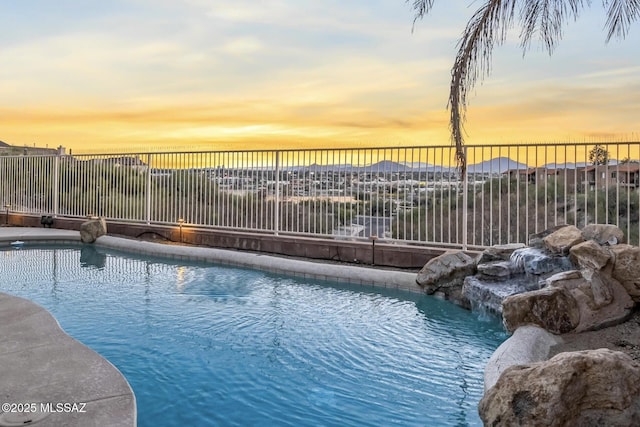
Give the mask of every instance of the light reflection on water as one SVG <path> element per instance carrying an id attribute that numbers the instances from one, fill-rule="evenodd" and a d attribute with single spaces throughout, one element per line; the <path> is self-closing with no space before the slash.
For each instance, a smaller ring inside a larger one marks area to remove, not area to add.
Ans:
<path id="1" fill-rule="evenodd" d="M 363 288 L 330 284 L 249 270 L 190 263 L 174 264 L 154 259 L 126 257 L 89 246 L 79 248 L 28 248 L 0 251 L 0 291 L 29 298 L 49 309 L 67 332 L 105 356 L 124 373 L 136 394 L 140 426 L 219 425 L 360 425 L 481 425 L 475 408 L 482 392 L 482 372 L 487 359 L 506 337 L 498 321 L 483 320 L 449 303 L 426 296 L 384 290 L 362 292 Z"/>

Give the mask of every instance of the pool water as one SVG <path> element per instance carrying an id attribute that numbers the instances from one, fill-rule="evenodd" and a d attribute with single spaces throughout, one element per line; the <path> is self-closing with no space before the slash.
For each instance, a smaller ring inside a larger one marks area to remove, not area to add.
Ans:
<path id="1" fill-rule="evenodd" d="M 339 285 L 251 270 L 206 264 L 172 262 L 106 251 L 92 247 L 27 247 L 0 251 L 0 291 L 33 300 L 51 311 L 65 331 L 106 357 L 124 374 L 136 394 L 139 426 L 393 426 L 481 425 L 476 406 L 482 394 L 484 365 L 494 350 L 507 337 L 498 321 L 478 319 L 477 315 L 428 296 L 356 286 Z"/>

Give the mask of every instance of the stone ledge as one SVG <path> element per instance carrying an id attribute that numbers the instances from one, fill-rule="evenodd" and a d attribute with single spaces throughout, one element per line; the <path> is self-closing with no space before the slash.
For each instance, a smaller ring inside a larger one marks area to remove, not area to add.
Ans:
<path id="1" fill-rule="evenodd" d="M 221 263 L 226 265 L 241 266 L 279 273 L 313 278 L 323 280 L 337 281 L 395 289 L 399 289 L 412 292 L 423 293 L 415 281 L 416 274 L 408 272 L 338 264 L 332 264 L 279 257 L 270 255 L 222 249 L 162 244 L 144 241 L 140 241 L 110 236 L 100 236 L 94 244 L 101 247 L 129 252 L 182 260 L 205 261 Z"/>
<path id="2" fill-rule="evenodd" d="M 382 239 L 375 241 L 375 258 L 372 241 L 364 238 L 321 238 L 308 235 L 252 231 L 246 230 L 232 230 L 227 228 L 184 226 L 181 231 L 178 224 L 148 224 L 140 222 L 122 222 L 107 220 L 108 234 L 134 238 L 147 237 L 205 247 L 235 250 L 246 250 L 276 255 L 295 256 L 311 259 L 346 262 L 357 264 L 373 264 L 381 266 L 419 270 L 430 259 L 444 252 L 444 250 L 426 246 L 405 244 L 398 242 L 389 243 Z M 43 228 L 40 223 L 40 216 L 12 214 L 10 223 L 14 226 L 26 228 L 30 227 L 34 230 L 74 230 L 79 231 L 86 218 L 76 218 L 59 216 L 55 218 L 55 228 Z"/>
<path id="3" fill-rule="evenodd" d="M 368 266 L 328 263 L 318 260 L 312 261 L 287 258 L 268 254 L 207 247 L 172 245 L 104 235 L 96 239 L 95 246 L 135 253 L 180 260 L 205 261 L 220 263 L 228 265 L 249 267 L 277 273 L 313 278 L 320 280 L 335 281 L 393 289 L 397 289 L 422 294 L 422 289 L 415 283 L 416 273 Z M 0 232 L 0 247 L 16 240 L 32 243 L 81 243 L 79 231 L 42 228 L 1 227 Z"/>
<path id="4" fill-rule="evenodd" d="M 21 241 L 35 243 L 39 243 L 54 242 L 59 243 L 76 242 L 80 242 L 80 236 L 79 231 L 55 229 L 11 227 L 0 227 L 0 244 L 10 243 L 16 241 Z"/>

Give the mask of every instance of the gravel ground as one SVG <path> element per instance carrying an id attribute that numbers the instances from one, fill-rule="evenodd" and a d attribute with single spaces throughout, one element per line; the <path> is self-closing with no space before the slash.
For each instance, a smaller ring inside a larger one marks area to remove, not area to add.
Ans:
<path id="1" fill-rule="evenodd" d="M 640 362 L 640 310 L 637 309 L 629 320 L 621 324 L 595 331 L 584 332 L 577 334 L 567 334 L 561 335 L 565 342 L 562 344 L 554 346 L 551 350 L 551 357 L 562 352 L 587 350 L 591 349 L 606 348 L 626 353 L 635 361 Z"/>

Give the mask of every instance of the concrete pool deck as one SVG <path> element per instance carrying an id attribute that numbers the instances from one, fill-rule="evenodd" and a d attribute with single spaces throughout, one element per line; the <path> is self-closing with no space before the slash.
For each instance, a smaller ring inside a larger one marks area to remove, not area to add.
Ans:
<path id="1" fill-rule="evenodd" d="M 136 415 L 135 395 L 123 375 L 105 359 L 65 333 L 54 318 L 45 309 L 30 301 L 0 292 L 0 403 L 4 404 L 0 412 L 0 426 L 37 425 L 74 427 L 87 426 L 136 426 Z M 93 245 L 110 249 L 187 261 L 206 261 L 246 267 L 316 279 L 357 284 L 367 288 L 386 288 L 417 292 L 423 292 L 415 282 L 416 272 L 411 272 L 300 260 L 248 252 L 189 246 L 169 245 L 102 235 Z M 44 244 L 81 244 L 79 231 L 42 228 L 0 227 L 0 246 Z"/>
<path id="2" fill-rule="evenodd" d="M 0 410 L 0 426 L 35 425 L 78 427 L 83 426 L 136 426 L 136 410 L 135 397 L 128 383 L 120 372 L 103 357 L 69 336 L 61 329 L 53 316 L 40 306 L 25 299 L 0 293 L 0 399 L 2 406 Z"/>

